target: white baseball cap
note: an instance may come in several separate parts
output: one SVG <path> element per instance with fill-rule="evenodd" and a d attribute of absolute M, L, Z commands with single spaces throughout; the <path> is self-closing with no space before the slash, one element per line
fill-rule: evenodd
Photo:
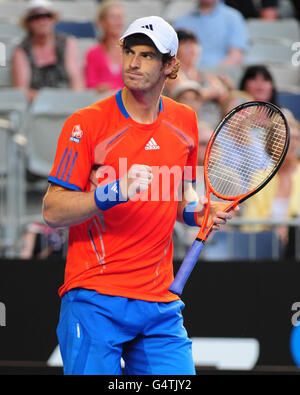
<path fill-rule="evenodd" d="M 176 56 L 178 49 L 178 39 L 177 34 L 173 27 L 167 22 L 162 18 L 158 16 L 149 16 L 147 17 L 140 18 L 131 23 L 126 31 L 120 39 L 120 41 L 131 35 L 136 34 L 143 34 L 149 37 L 153 42 L 157 48 L 163 55 L 168 53 L 172 56 Z"/>

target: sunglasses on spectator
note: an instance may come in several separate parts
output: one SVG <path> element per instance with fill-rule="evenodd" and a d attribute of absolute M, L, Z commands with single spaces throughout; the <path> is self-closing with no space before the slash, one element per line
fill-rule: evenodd
<path fill-rule="evenodd" d="M 43 14 L 39 14 L 33 15 L 29 17 L 28 16 L 27 22 L 29 22 L 44 18 L 53 18 L 53 14 L 51 13 L 45 13 Z"/>

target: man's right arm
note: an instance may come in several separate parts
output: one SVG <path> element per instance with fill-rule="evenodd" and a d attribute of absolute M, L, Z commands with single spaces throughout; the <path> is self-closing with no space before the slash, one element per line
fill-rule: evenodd
<path fill-rule="evenodd" d="M 74 191 L 51 183 L 43 200 L 43 218 L 48 225 L 52 227 L 66 227 L 76 225 L 85 221 L 99 213 L 99 209 L 96 204 L 94 197 L 94 191 L 88 192 L 82 192 Z"/>
<path fill-rule="evenodd" d="M 51 184 L 43 200 L 43 217 L 46 223 L 52 227 L 66 227 L 76 225 L 86 221 L 92 217 L 98 214 L 102 207 L 105 209 L 118 203 L 125 202 L 137 194 L 138 192 L 147 190 L 153 178 L 151 166 L 135 164 L 130 169 L 119 181 L 120 193 L 125 198 L 121 201 L 112 199 L 112 205 L 102 204 L 101 197 L 109 199 L 109 196 L 102 195 L 104 186 L 90 192 L 86 192 L 74 191 L 55 184 Z"/>

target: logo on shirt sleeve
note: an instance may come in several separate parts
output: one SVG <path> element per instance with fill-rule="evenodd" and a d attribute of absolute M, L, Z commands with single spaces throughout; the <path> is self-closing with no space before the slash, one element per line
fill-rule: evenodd
<path fill-rule="evenodd" d="M 83 135 L 83 131 L 81 129 L 80 125 L 75 125 L 71 133 L 70 141 L 72 141 L 76 143 L 79 143 Z"/>

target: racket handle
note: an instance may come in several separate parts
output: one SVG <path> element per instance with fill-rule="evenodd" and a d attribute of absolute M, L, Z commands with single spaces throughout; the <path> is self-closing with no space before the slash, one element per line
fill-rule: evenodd
<path fill-rule="evenodd" d="M 169 291 L 175 294 L 180 296 L 182 292 L 186 282 L 188 279 L 199 257 L 204 246 L 204 242 L 196 239 L 188 251 L 176 275 L 174 280 L 169 288 Z"/>

